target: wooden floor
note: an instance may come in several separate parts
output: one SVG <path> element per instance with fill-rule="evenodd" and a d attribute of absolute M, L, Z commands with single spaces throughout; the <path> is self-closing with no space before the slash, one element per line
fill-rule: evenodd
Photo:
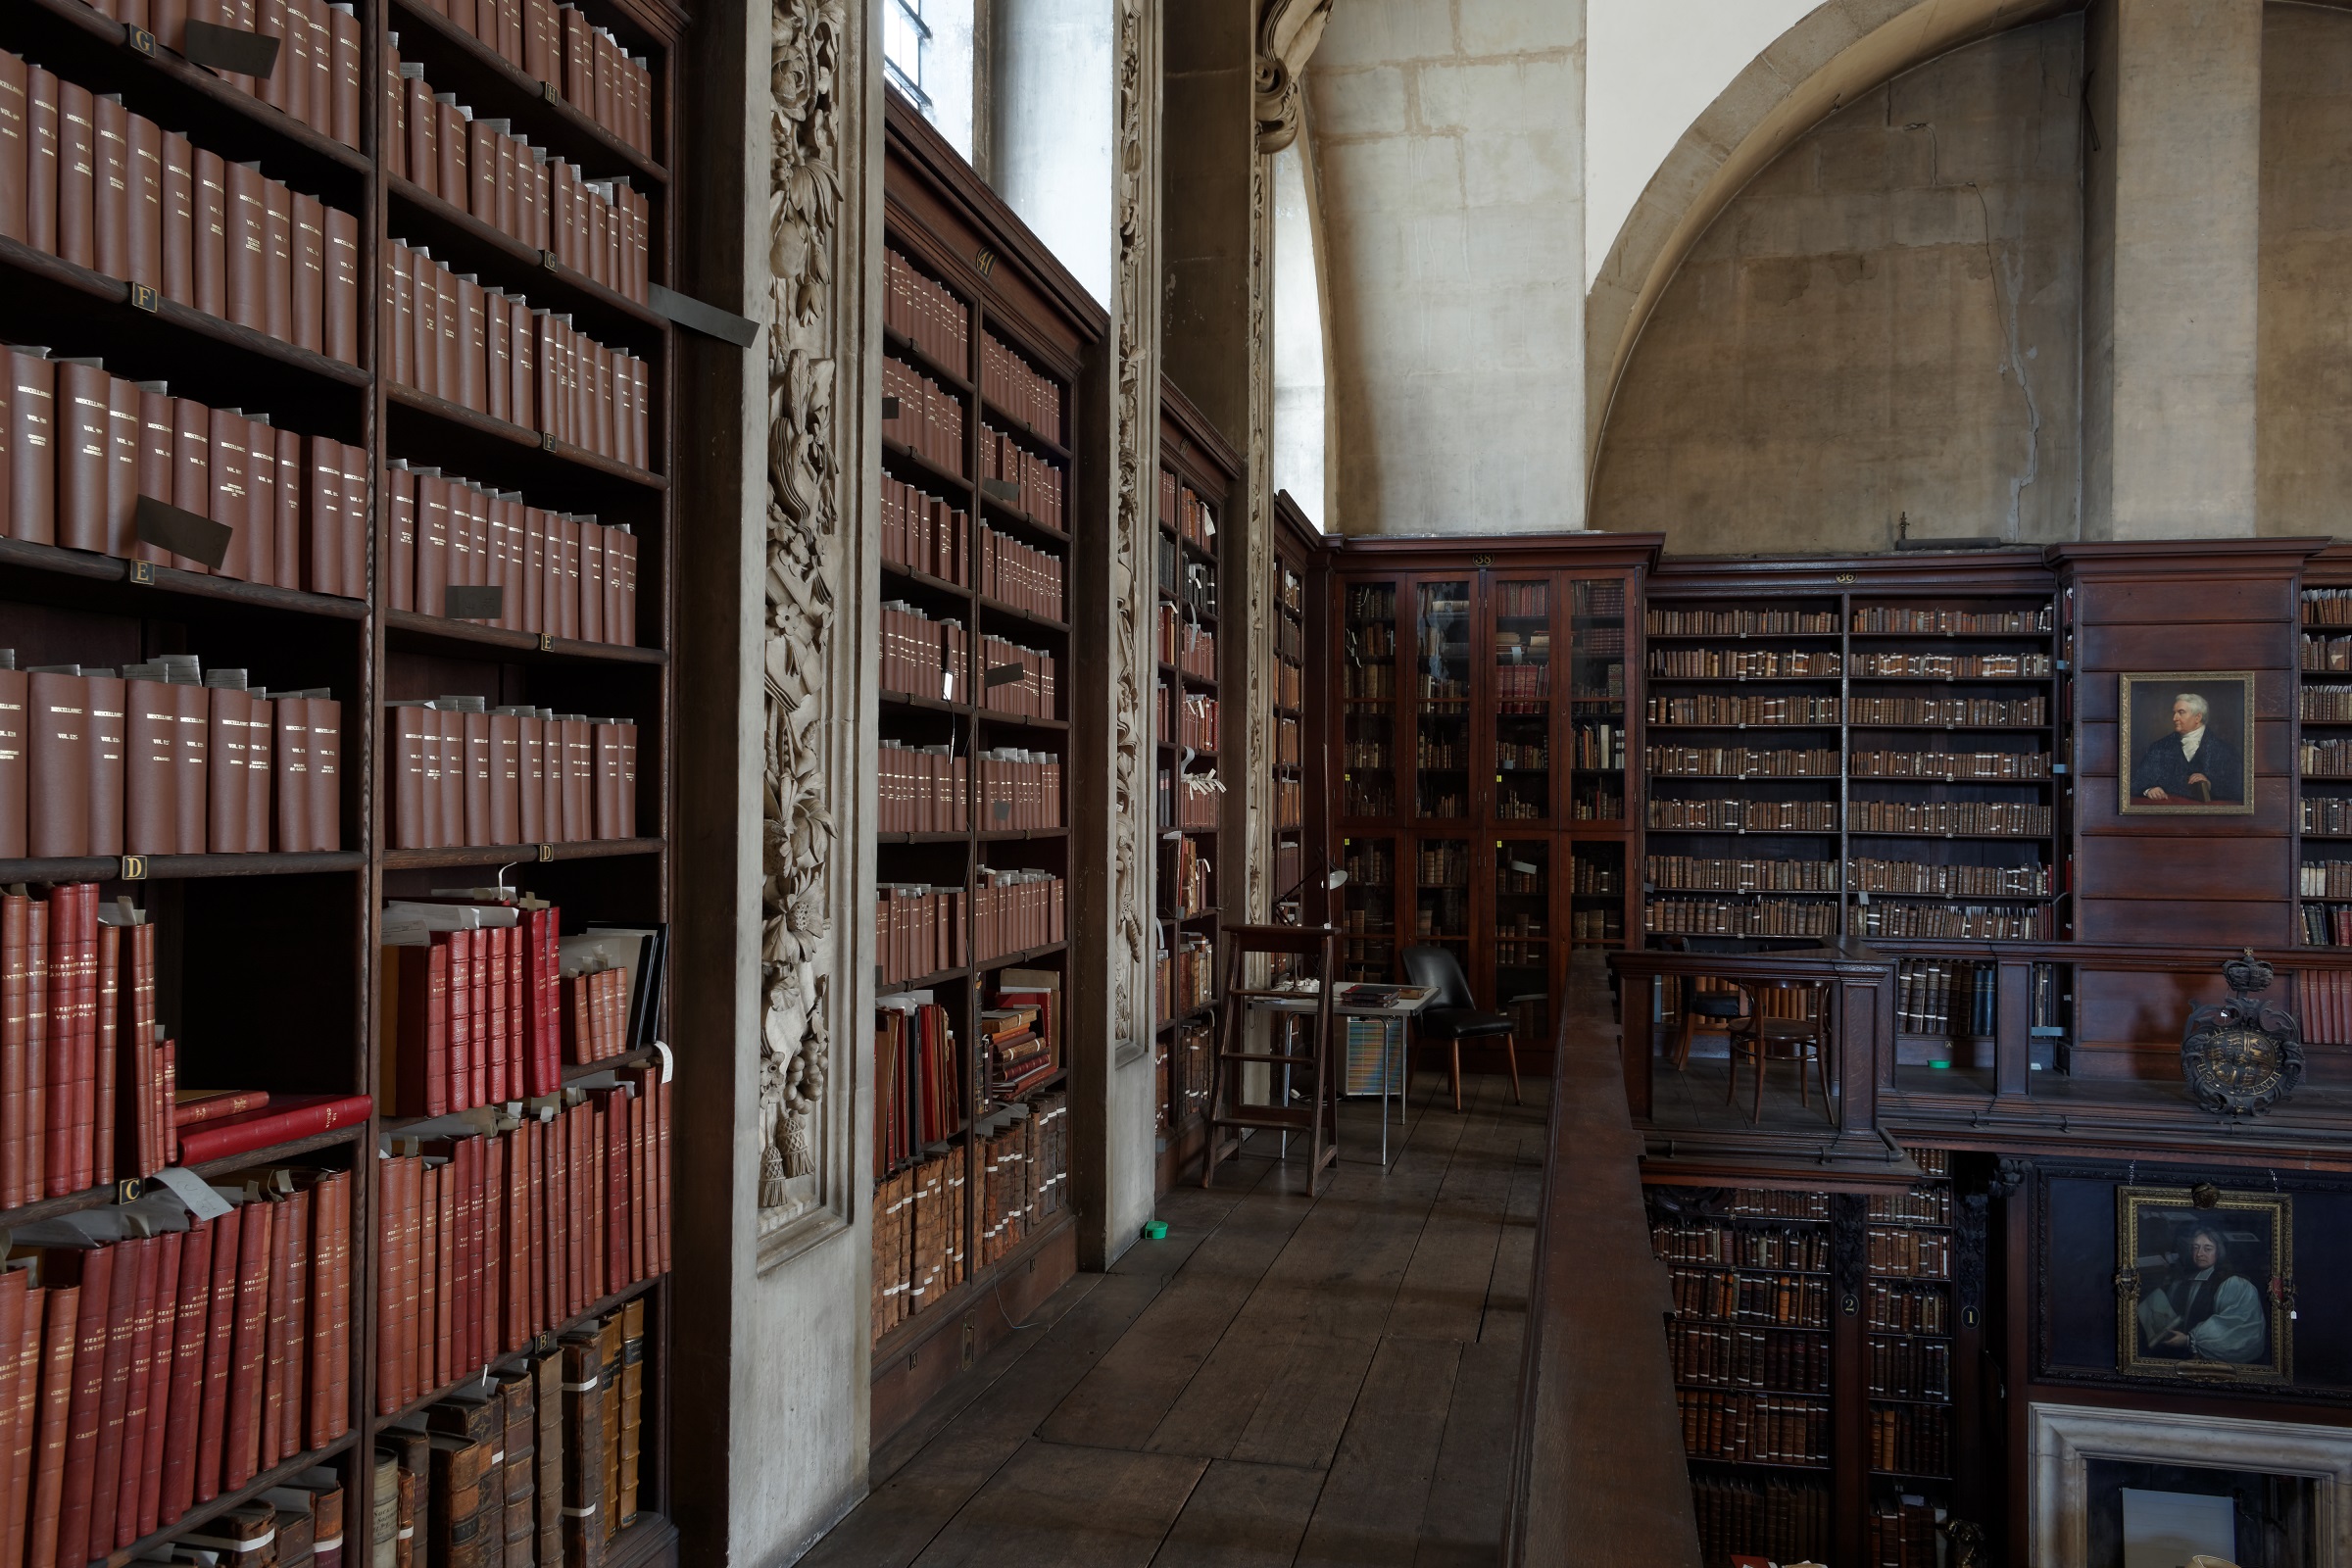
<path fill-rule="evenodd" d="M 1137 1243 L 1108 1274 L 1080 1274 L 968 1378 L 873 1455 L 872 1494 L 802 1560 L 821 1568 L 979 1565 L 1030 1568 L 1265 1568 L 1295 1564 L 1445 1568 L 1497 1562 L 1539 1193 L 1546 1084 L 1530 1079 L 1525 1106 L 1511 1106 L 1505 1079 L 1472 1079 L 1468 1110 L 1458 1116 L 1426 1073 L 1393 1168 L 1381 1169 L 1373 1109 L 1345 1107 L 1342 1162 L 1315 1201 L 1304 1198 L 1300 1159 L 1246 1158 L 1222 1167 L 1213 1191 L 1183 1184 L 1160 1204 L 1168 1238 Z"/>

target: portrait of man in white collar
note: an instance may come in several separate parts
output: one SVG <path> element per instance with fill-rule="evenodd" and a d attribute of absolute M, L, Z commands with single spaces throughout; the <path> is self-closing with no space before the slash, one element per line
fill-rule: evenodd
<path fill-rule="evenodd" d="M 2244 811 L 2251 809 L 2247 761 L 2249 676 L 2125 675 L 2123 679 L 2123 754 L 2129 767 L 2122 809 L 2130 812 Z"/>

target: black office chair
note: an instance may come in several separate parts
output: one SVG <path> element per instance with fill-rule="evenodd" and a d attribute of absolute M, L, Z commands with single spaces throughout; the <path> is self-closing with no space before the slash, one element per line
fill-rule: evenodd
<path fill-rule="evenodd" d="M 1415 1016 L 1414 1026 L 1423 1043 L 1440 1042 L 1450 1046 L 1451 1084 L 1455 1111 L 1462 1110 L 1461 1076 L 1461 1042 L 1500 1037 L 1504 1044 L 1515 1104 L 1522 1102 L 1515 1052 L 1514 1024 L 1509 1014 L 1477 1010 L 1464 971 L 1450 949 L 1441 945 L 1413 945 L 1402 950 L 1402 963 L 1409 985 L 1431 989 L 1435 993 L 1429 1004 Z"/>

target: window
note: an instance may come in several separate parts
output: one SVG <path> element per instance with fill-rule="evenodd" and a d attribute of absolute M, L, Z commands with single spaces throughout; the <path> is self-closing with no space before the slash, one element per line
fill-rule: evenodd
<path fill-rule="evenodd" d="M 921 13 L 922 0 L 885 0 L 884 30 L 885 68 L 890 80 L 929 118 L 933 112 L 933 100 L 924 85 L 924 60 L 933 35 Z"/>

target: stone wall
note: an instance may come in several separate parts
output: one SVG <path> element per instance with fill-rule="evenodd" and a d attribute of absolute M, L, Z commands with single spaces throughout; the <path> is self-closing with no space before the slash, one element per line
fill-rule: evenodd
<path fill-rule="evenodd" d="M 2276 535 L 2347 533 L 2347 501 L 2352 494 L 2352 13 L 2304 5 L 2273 5 L 2266 8 L 2261 136 L 2259 348 L 2256 401 L 2258 532 Z"/>
<path fill-rule="evenodd" d="M 2080 459 L 2082 23 L 2070 16 L 1998 35 L 1940 57 L 1871 92 L 1811 129 L 1734 200 L 1693 250 L 1651 317 L 1602 426 L 1592 506 L 1595 527 L 1663 531 L 1674 553 L 1888 549 L 1905 513 L 1914 536 L 1994 536 L 2033 543 L 2076 537 Z"/>

